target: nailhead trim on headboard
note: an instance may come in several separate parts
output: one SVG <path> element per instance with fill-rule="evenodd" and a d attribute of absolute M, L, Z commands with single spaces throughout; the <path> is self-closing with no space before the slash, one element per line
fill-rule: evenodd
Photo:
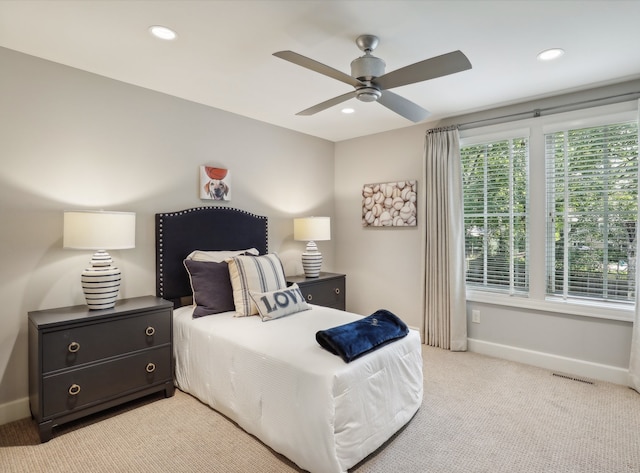
<path fill-rule="evenodd" d="M 166 219 L 172 217 L 181 216 L 190 213 L 204 211 L 213 211 L 220 210 L 225 212 L 229 212 L 243 214 L 256 219 L 266 221 L 267 217 L 257 215 L 243 210 L 230 207 L 216 206 L 199 207 L 172 212 L 162 213 L 156 214 L 156 261 L 157 295 L 161 297 L 165 297 L 165 240 L 164 227 Z M 264 239 L 264 248 L 268 253 L 268 225 L 265 224 Z"/>

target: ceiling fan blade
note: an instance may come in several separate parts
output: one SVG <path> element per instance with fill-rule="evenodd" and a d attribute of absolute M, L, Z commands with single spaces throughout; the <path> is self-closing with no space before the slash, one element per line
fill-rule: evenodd
<path fill-rule="evenodd" d="M 356 90 L 348 93 L 333 98 L 302 111 L 297 113 L 296 115 L 300 115 L 307 116 L 312 115 L 319 112 L 350 99 L 356 97 Z"/>
<path fill-rule="evenodd" d="M 472 68 L 471 64 L 468 59 L 460 50 L 438 56 L 392 71 L 373 80 L 373 83 L 384 90 L 432 79 L 463 71 Z"/>
<path fill-rule="evenodd" d="M 426 119 L 431 113 L 414 103 L 394 93 L 384 90 L 382 95 L 378 100 L 379 103 L 396 113 L 416 123 Z"/>
<path fill-rule="evenodd" d="M 356 87 L 363 85 L 363 83 L 347 74 L 314 60 L 291 51 L 280 51 L 272 54 L 275 56 L 311 70 Z"/>

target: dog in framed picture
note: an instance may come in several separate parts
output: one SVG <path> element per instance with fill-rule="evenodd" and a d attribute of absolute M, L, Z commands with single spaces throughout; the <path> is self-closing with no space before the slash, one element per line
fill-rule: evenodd
<path fill-rule="evenodd" d="M 201 183 L 200 198 L 221 201 L 229 201 L 231 197 L 231 192 L 229 171 L 226 169 L 218 168 L 207 166 L 201 166 L 200 179 Z"/>

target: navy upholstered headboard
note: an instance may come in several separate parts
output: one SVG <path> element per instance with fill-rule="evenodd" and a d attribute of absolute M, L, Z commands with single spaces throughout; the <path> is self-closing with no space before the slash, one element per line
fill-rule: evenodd
<path fill-rule="evenodd" d="M 262 255 L 268 253 L 268 223 L 266 217 L 253 214 L 245 211 L 227 207 L 200 207 L 173 212 L 156 214 L 156 296 L 172 301 L 176 307 L 189 303 L 192 292 L 188 275 L 183 264 L 184 258 L 194 250 L 238 250 L 256 247 Z"/>

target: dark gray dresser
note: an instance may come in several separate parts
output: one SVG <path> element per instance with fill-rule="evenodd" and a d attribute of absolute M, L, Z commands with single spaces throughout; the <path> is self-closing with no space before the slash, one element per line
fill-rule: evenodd
<path fill-rule="evenodd" d="M 41 442 L 51 440 L 53 427 L 155 392 L 164 391 L 166 398 L 174 394 L 172 351 L 172 303 L 153 296 L 146 296 L 117 301 L 115 308 L 89 311 L 85 305 L 29 312 L 29 391 L 31 412 L 39 427 Z"/>
<path fill-rule="evenodd" d="M 290 285 L 294 283 L 298 284 L 303 295 L 306 299 L 308 303 L 345 310 L 346 302 L 345 296 L 346 282 L 346 278 L 344 274 L 321 272 L 318 278 L 306 278 L 304 275 L 287 277 L 287 283 Z"/>

